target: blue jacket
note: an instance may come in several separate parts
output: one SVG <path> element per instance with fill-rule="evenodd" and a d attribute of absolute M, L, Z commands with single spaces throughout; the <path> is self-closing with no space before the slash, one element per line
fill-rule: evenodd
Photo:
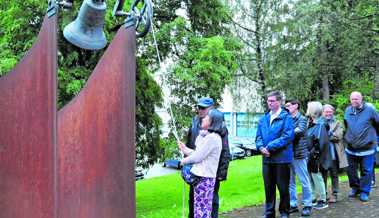
<path fill-rule="evenodd" d="M 261 147 L 265 147 L 271 153 L 270 157 L 263 157 L 263 163 L 291 163 L 293 159 L 292 143 L 294 139 L 294 130 L 293 121 L 290 114 L 286 109 L 282 108 L 282 110 L 278 117 L 273 120 L 270 126 L 270 113 L 268 112 L 259 120 L 258 125 L 256 136 L 256 144 L 258 151 Z"/>
<path fill-rule="evenodd" d="M 369 107 L 364 103 L 362 108 L 356 109 L 350 106 L 345 110 L 344 120 L 346 128 L 346 132 L 344 138 L 346 143 L 349 150 L 358 152 L 361 151 L 373 150 L 377 143 L 377 139 L 375 127 L 379 126 L 379 116 L 377 112 L 371 107 Z"/>

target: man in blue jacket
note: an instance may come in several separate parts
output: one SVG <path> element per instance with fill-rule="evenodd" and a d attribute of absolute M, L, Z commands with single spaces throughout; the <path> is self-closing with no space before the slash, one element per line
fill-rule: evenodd
<path fill-rule="evenodd" d="M 349 165 L 348 170 L 349 184 L 352 190 L 348 197 L 356 197 L 359 195 L 360 200 L 364 202 L 367 201 L 371 190 L 371 181 L 373 172 L 372 168 L 374 160 L 375 151 L 377 144 L 377 139 L 375 127 L 379 125 L 379 115 L 373 108 L 368 106 L 363 102 L 363 98 L 361 92 L 351 92 L 350 99 L 351 105 L 346 108 L 344 116 L 344 120 L 346 128 L 344 139 L 347 145 L 346 150 Z M 361 169 L 361 174 L 358 178 L 358 169 Z"/>
<path fill-rule="evenodd" d="M 256 143 L 257 147 L 263 156 L 263 165 L 262 169 L 263 175 L 266 200 L 264 218 L 275 218 L 276 187 L 278 187 L 280 195 L 280 199 L 279 210 L 281 218 L 285 218 L 289 217 L 290 201 L 289 191 L 290 171 L 290 165 L 293 159 L 292 142 L 294 138 L 294 131 L 293 122 L 290 113 L 285 108 L 281 108 L 282 101 L 282 97 L 281 93 L 277 91 L 272 91 L 267 96 L 267 102 L 269 110 L 259 121 L 256 136 Z"/>

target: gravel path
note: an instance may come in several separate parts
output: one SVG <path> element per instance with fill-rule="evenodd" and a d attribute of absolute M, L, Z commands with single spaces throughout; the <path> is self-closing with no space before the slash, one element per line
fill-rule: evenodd
<path fill-rule="evenodd" d="M 311 217 L 320 218 L 379 218 L 379 187 L 372 189 L 369 201 L 364 203 L 357 199 L 356 198 L 352 199 L 348 198 L 347 196 L 350 191 L 347 183 L 340 183 L 340 188 L 339 201 L 333 204 L 329 204 L 328 208 L 321 210 L 312 210 L 312 214 Z M 222 218 L 258 218 L 262 217 L 263 213 L 263 206 L 258 206 L 254 207 L 249 207 L 238 209 L 228 213 L 222 214 Z M 293 217 L 301 217 L 300 213 L 295 213 L 290 215 Z M 379 174 L 376 175 L 376 180 L 379 181 Z"/>

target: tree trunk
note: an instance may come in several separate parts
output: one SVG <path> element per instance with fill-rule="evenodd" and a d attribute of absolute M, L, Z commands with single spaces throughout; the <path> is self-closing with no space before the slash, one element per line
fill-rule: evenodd
<path fill-rule="evenodd" d="M 264 71 L 263 66 L 264 65 L 263 60 L 262 48 L 261 29 L 260 16 L 262 8 L 259 6 L 262 5 L 258 3 L 256 8 L 255 21 L 256 30 L 254 34 L 256 41 L 256 46 L 255 50 L 256 50 L 255 56 L 256 54 L 256 59 L 258 74 L 261 96 L 261 102 L 264 107 L 262 107 L 266 110 L 267 110 L 266 99 L 266 88 Z"/>
<path fill-rule="evenodd" d="M 379 61 L 377 58 L 376 63 L 375 79 L 374 95 L 374 98 L 377 99 L 379 99 Z"/>
<path fill-rule="evenodd" d="M 329 80 L 328 75 L 325 75 L 325 71 L 323 76 L 322 74 L 322 99 L 325 101 L 329 101 L 330 97 Z"/>

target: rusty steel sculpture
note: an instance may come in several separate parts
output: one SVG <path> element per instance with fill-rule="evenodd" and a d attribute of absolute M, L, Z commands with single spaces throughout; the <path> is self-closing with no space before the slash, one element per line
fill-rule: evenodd
<path fill-rule="evenodd" d="M 57 4 L 52 0 L 37 40 L 33 46 L 11 72 L 0 78 L 0 154 L 0 218 L 131 218 L 135 217 L 135 180 L 134 176 L 135 160 L 135 82 L 136 62 L 135 58 L 136 38 L 139 34 L 137 27 L 139 22 L 147 22 L 143 15 L 130 11 L 124 25 L 120 28 L 100 60 L 82 91 L 68 104 L 58 112 L 56 107 L 57 37 Z M 141 1 L 137 0 L 132 7 L 136 7 L 139 2 L 143 3 L 141 12 L 152 14 L 150 0 Z"/>
<path fill-rule="evenodd" d="M 39 218 L 50 218 L 55 216 L 54 206 L 55 202 L 55 176 L 56 122 L 56 97 L 57 43 L 56 32 L 58 19 L 53 6 L 44 19 L 38 38 L 29 51 L 11 72 L 0 78 L 0 194 L 0 218 L 24 218 L 28 217 Z"/>

